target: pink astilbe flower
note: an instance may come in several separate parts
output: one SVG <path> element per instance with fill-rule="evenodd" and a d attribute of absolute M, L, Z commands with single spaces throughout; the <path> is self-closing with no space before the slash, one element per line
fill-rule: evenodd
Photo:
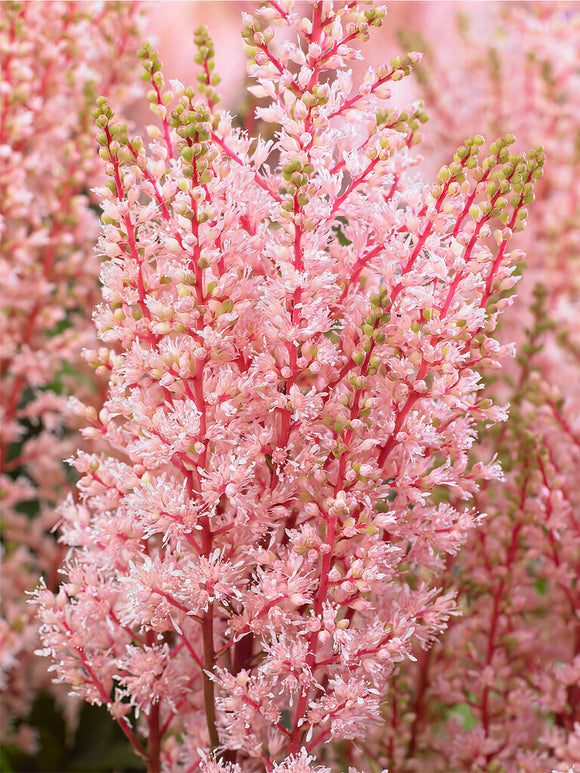
<path fill-rule="evenodd" d="M 519 299 L 505 317 L 503 335 L 516 339 L 520 355 L 501 380 L 489 385 L 489 395 L 501 394 L 511 403 L 509 423 L 487 438 L 500 459 L 506 476 L 501 486 L 491 480 L 475 497 L 476 506 L 489 514 L 440 582 L 443 589 L 459 588 L 458 602 L 463 611 L 433 651 L 420 655 L 417 667 L 403 669 L 392 685 L 384 761 L 396 770 L 409 771 L 426 764 L 430 770 L 525 771 L 539 773 L 552 768 L 564 771 L 580 762 L 577 727 L 580 722 L 578 596 L 577 582 L 580 551 L 580 502 L 577 479 L 580 448 L 580 405 L 578 394 L 580 351 L 578 264 L 580 256 L 580 155 L 577 144 L 580 128 L 580 8 L 570 3 L 539 4 L 506 8 L 500 33 L 492 40 L 467 37 L 472 65 L 461 83 L 469 82 L 470 95 L 453 99 L 456 109 L 453 117 L 436 101 L 433 118 L 440 135 L 464 132 L 463 121 L 500 129 L 509 123 L 523 140 L 546 143 L 548 173 L 537 189 L 537 216 L 531 229 L 517 237 L 529 256 Z M 424 75 L 432 79 L 432 93 L 445 94 L 448 83 L 433 61 Z M 484 69 L 476 65 L 484 59 L 493 65 Z"/>
<path fill-rule="evenodd" d="M 39 589 L 43 642 L 59 678 L 87 701 L 107 705 L 149 770 L 315 770 L 321 761 L 333 762 L 332 744 L 367 737 L 381 724 L 381 700 L 397 666 L 439 636 L 457 610 L 453 592 L 439 593 L 435 579 L 481 516 L 469 502 L 482 480 L 500 477 L 496 461 L 474 463 L 470 453 L 480 428 L 505 419 L 505 408 L 481 397 L 483 370 L 498 368 L 512 348 L 500 345 L 492 335 L 517 278 L 508 238 L 523 226 L 521 212 L 530 187 L 541 174 L 543 153 L 512 154 L 510 136 L 494 143 L 487 158 L 479 160 L 480 136 L 466 142 L 430 186 L 412 174 L 423 111 L 384 109 L 391 82 L 402 79 L 420 57 L 414 53 L 367 72 L 360 87 L 354 87 L 347 64 L 361 56 L 355 45 L 383 22 L 384 10 L 315 3 L 311 19 L 299 16 L 289 3 L 271 3 L 243 22 L 259 117 L 277 129 L 273 143 L 237 130 L 228 114 L 218 112 L 211 44 L 204 30 L 197 31 L 201 83 L 196 91 L 175 81 L 166 86 L 156 52 L 146 45 L 141 54 L 157 124 L 148 130 L 150 143 L 129 135 L 103 98 L 96 112 L 99 144 L 110 182 L 99 190 L 103 208 L 101 239 L 103 300 L 94 317 L 104 347 L 88 355 L 93 364 L 110 371 L 109 395 L 100 413 L 87 406 L 85 436 L 107 442 L 109 454 L 76 453 L 80 502 L 62 509 L 61 541 L 69 546 L 65 582 L 57 594 Z M 434 489 L 452 491 L 458 504 L 437 502 Z"/>
<path fill-rule="evenodd" d="M 438 162 L 448 157 L 467 134 L 482 130 L 482 125 L 496 134 L 514 132 L 523 148 L 542 143 L 550 161 L 545 178 L 537 188 L 538 204 L 534 221 L 518 241 L 527 248 L 527 268 L 525 284 L 532 288 L 538 280 L 555 291 L 577 298 L 579 290 L 575 274 L 569 271 L 570 261 L 574 261 L 579 249 L 577 218 L 579 195 L 579 156 L 577 139 L 580 105 L 579 63 L 580 13 L 577 3 L 563 2 L 539 2 L 526 5 L 497 3 L 490 33 L 482 36 L 477 12 L 458 15 L 456 31 L 450 28 L 445 46 L 429 44 L 429 29 L 419 30 L 419 35 L 408 30 L 400 37 L 428 50 L 421 66 L 420 89 L 429 106 L 431 148 L 422 152 L 436 156 Z M 558 315 L 569 322 L 569 311 Z"/>
<path fill-rule="evenodd" d="M 2 711 L 2 742 L 19 743 L 27 730 L 15 728 L 14 721 L 27 715 L 35 689 L 48 684 L 46 672 L 32 652 L 39 645 L 31 607 L 26 602 L 25 591 L 33 588 L 42 571 L 51 587 L 56 587 L 56 572 L 63 555 L 48 530 L 56 524 L 55 507 L 69 487 L 62 460 L 77 445 L 64 435 L 65 394 L 73 389 L 90 400 L 91 388 L 80 353 L 83 346 L 95 344 L 89 310 L 96 301 L 98 265 L 93 249 L 99 223 L 88 196 L 90 187 L 103 178 L 95 153 L 91 112 L 97 87 L 121 98 L 131 72 L 128 54 L 135 45 L 137 6 L 33 2 L 3 4 L 0 25 L 0 298 L 0 497 L 3 533 L 0 628 Z"/>

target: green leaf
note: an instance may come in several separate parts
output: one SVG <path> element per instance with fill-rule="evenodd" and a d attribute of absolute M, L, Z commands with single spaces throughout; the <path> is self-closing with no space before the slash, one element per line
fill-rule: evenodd
<path fill-rule="evenodd" d="M 453 706 L 449 711 L 450 718 L 454 716 L 460 720 L 462 729 L 463 731 L 467 731 L 475 729 L 479 723 L 472 713 L 471 708 L 468 703 L 460 703 Z"/>
<path fill-rule="evenodd" d="M 292 728 L 292 723 L 291 714 L 289 710 L 285 709 L 281 711 L 280 723 L 286 730 L 290 731 Z"/>

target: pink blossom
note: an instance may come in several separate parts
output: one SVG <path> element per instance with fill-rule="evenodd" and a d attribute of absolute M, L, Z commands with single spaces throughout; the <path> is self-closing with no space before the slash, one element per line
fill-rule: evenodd
<path fill-rule="evenodd" d="M 89 311 L 96 300 L 97 260 L 93 249 L 99 226 L 89 188 L 103 178 L 95 153 L 90 114 L 96 89 L 104 88 L 121 104 L 126 100 L 131 71 L 128 54 L 136 36 L 137 9 L 124 5 L 103 9 L 96 3 L 31 3 L 5 3 L 0 28 L 0 294 L 3 303 L 0 318 L 0 493 L 3 534 L 2 603 L 0 615 L 0 648 L 2 652 L 2 743 L 13 743 L 32 752 L 33 732 L 24 723 L 16 730 L 17 721 L 26 719 L 36 691 L 48 685 L 46 670 L 32 654 L 39 644 L 32 612 L 24 592 L 32 590 L 41 572 L 52 589 L 57 586 L 57 570 L 63 554 L 49 531 L 56 525 L 55 506 L 71 488 L 62 461 L 77 446 L 67 431 L 66 396 L 74 390 L 88 402 L 98 399 L 99 383 L 93 381 L 81 357 L 82 347 L 95 344 Z"/>
<path fill-rule="evenodd" d="M 384 718 L 382 700 L 396 671 L 441 635 L 458 611 L 454 595 L 438 579 L 480 519 L 474 500 L 481 482 L 500 477 L 499 466 L 473 456 L 479 429 L 506 418 L 502 404 L 482 395 L 484 373 L 498 368 L 511 351 L 492 337 L 518 278 L 507 241 L 523 222 L 525 195 L 542 174 L 543 152 L 513 153 L 511 135 L 492 143 L 487 156 L 480 158 L 481 137 L 467 140 L 428 186 L 414 172 L 422 109 L 394 117 L 384 109 L 390 85 L 406 76 L 421 57 L 415 52 L 369 70 L 357 88 L 343 72 L 361 56 L 358 44 L 383 22 L 384 9 L 316 4 L 306 19 L 288 2 L 270 4 L 243 19 L 250 74 L 263 91 L 256 114 L 272 126 L 274 142 L 257 142 L 218 109 L 212 45 L 205 30 L 197 31 L 199 88 L 166 87 L 157 53 L 147 44 L 140 52 L 156 122 L 147 140 L 131 135 L 102 97 L 95 112 L 100 152 L 110 183 L 97 191 L 104 206 L 98 252 L 103 256 L 102 299 L 94 320 L 104 347 L 88 352 L 90 363 L 109 372 L 109 392 L 100 413 L 86 409 L 88 436 L 103 441 L 102 454 L 77 453 L 78 501 L 64 505 L 60 539 L 68 548 L 61 591 L 38 590 L 43 642 L 58 678 L 85 700 L 105 704 L 150 770 L 318 770 L 327 744 L 375 738 Z"/>
<path fill-rule="evenodd" d="M 579 181 L 578 155 L 569 145 L 578 131 L 578 62 L 580 19 L 577 7 L 564 3 L 502 8 L 496 34 L 483 37 L 475 32 L 476 19 L 466 16 L 453 45 L 426 52 L 423 77 L 434 130 L 442 140 L 436 152 L 453 153 L 453 143 L 469 129 L 515 130 L 522 145 L 542 141 L 550 160 L 546 176 L 536 191 L 536 223 L 516 237 L 527 252 L 526 267 L 516 302 L 505 315 L 502 340 L 516 339 L 519 356 L 487 390 L 485 395 L 510 401 L 509 423 L 486 440 L 505 468 L 502 482 L 490 478 L 474 495 L 475 506 L 486 514 L 455 561 L 449 561 L 443 589 L 459 588 L 458 605 L 463 611 L 429 654 L 418 653 L 418 664 L 402 668 L 390 686 L 386 732 L 382 742 L 386 761 L 404 770 L 425 764 L 431 770 L 467 769 L 481 772 L 493 769 L 536 771 L 578 764 L 577 729 L 580 708 L 576 678 L 578 597 L 577 590 L 579 502 L 577 480 L 578 454 L 578 289 L 577 285 Z M 466 52 L 468 64 L 459 73 L 442 60 L 446 52 L 459 47 Z M 457 88 L 449 89 L 451 73 Z"/>

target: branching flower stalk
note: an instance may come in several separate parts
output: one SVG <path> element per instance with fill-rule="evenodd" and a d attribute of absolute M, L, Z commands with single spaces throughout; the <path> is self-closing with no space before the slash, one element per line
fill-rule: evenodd
<path fill-rule="evenodd" d="M 580 346 L 578 265 L 580 258 L 580 155 L 578 119 L 580 112 L 580 7 L 569 2 L 501 8 L 501 33 L 477 41 L 464 18 L 460 34 L 469 53 L 468 66 L 456 82 L 469 85 L 469 94 L 454 95 L 455 115 L 449 122 L 449 68 L 433 56 L 422 73 L 440 99 L 430 108 L 435 131 L 448 153 L 469 122 L 490 132 L 515 127 L 520 143 L 546 142 L 547 173 L 535 193 L 533 226 L 517 237 L 528 256 L 516 303 L 505 316 L 502 337 L 517 341 L 518 357 L 487 385 L 489 396 L 501 394 L 510 402 L 509 422 L 489 432 L 486 442 L 498 454 L 506 479 L 486 482 L 475 496 L 475 506 L 489 514 L 439 580 L 443 592 L 456 588 L 463 615 L 452 624 L 427 656 L 399 670 L 385 701 L 386 732 L 379 760 L 397 773 L 426 767 L 431 771 L 522 771 L 567 770 L 580 767 L 580 704 L 578 687 L 580 658 L 578 571 L 580 556 L 580 499 L 578 493 L 578 466 L 580 458 L 580 405 L 577 386 Z M 400 696 L 396 718 L 393 709 L 393 696 Z M 392 739 L 397 738 L 396 754 L 390 751 Z M 448 491 L 438 495 L 451 502 Z"/>
<path fill-rule="evenodd" d="M 482 481 L 501 477 L 499 464 L 472 456 L 478 430 L 505 419 L 505 408 L 480 395 L 483 372 L 498 368 L 511 349 L 493 338 L 499 315 L 510 305 L 520 253 L 508 250 L 509 239 L 525 225 L 525 207 L 542 172 L 543 153 L 513 154 L 510 135 L 494 143 L 481 159 L 482 136 L 467 140 L 429 186 L 414 174 L 423 113 L 419 104 L 396 110 L 388 105 L 390 84 L 406 76 L 420 57 L 416 52 L 369 71 L 355 88 L 347 64 L 360 56 L 357 46 L 383 23 L 384 9 L 314 3 L 311 18 L 300 17 L 289 2 L 272 2 L 243 20 L 258 118 L 274 125 L 276 139 L 270 142 L 233 128 L 231 116 L 219 111 L 211 43 L 204 29 L 196 37 L 201 75 L 197 90 L 164 79 L 157 53 L 146 44 L 140 53 L 157 124 L 148 128 L 149 142 L 130 134 L 103 98 L 96 111 L 98 139 L 109 182 L 97 190 L 103 211 L 99 252 L 106 258 L 101 273 L 103 300 L 94 315 L 102 347 L 86 356 L 99 372 L 109 372 L 109 396 L 100 412 L 77 401 L 73 409 L 87 421 L 84 437 L 103 441 L 109 452 L 75 454 L 79 499 L 61 507 L 61 539 L 69 548 L 65 581 L 58 592 L 38 590 L 44 646 L 60 679 L 88 702 L 105 704 L 151 772 L 160 771 L 310 771 L 317 762 L 336 766 L 335 750 L 344 740 L 369 738 L 369 764 L 383 696 L 397 666 L 434 641 L 457 612 L 453 590 L 440 594 L 436 579 L 481 517 L 471 501 Z M 435 488 L 453 491 L 458 505 L 435 502 Z"/>
<path fill-rule="evenodd" d="M 80 353 L 84 345 L 94 347 L 95 337 L 90 312 L 97 299 L 98 262 L 93 251 L 99 224 L 88 189 L 104 179 L 94 148 L 94 133 L 91 114 L 98 89 L 103 88 L 121 104 L 134 71 L 130 57 L 138 29 L 139 5 L 58 2 L 36 3 L 5 2 L 0 14 L 0 507 L 2 511 L 2 554 L 0 630 L 2 709 L 1 741 L 29 751 L 35 746 L 32 730 L 24 722 L 36 692 L 51 683 L 46 671 L 32 653 L 38 645 L 37 627 L 24 592 L 33 590 L 42 572 L 49 586 L 56 589 L 62 553 L 50 531 L 58 520 L 54 509 L 71 488 L 63 461 L 79 443 L 66 432 L 66 398 L 72 391 L 87 400 L 98 398 L 98 382 L 93 383 Z"/>

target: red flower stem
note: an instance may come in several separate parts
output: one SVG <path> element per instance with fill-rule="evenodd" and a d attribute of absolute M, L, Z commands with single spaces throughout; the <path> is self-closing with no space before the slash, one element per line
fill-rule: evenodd
<path fill-rule="evenodd" d="M 411 728 L 411 733 L 406 755 L 407 760 L 414 757 L 419 732 L 421 725 L 425 719 L 427 708 L 425 698 L 429 681 L 428 676 L 432 650 L 420 650 L 418 661 L 418 668 L 414 706 L 414 717 Z"/>
<path fill-rule="evenodd" d="M 109 705 L 111 701 L 109 696 L 102 683 L 95 674 L 86 657 L 83 648 L 79 647 L 77 651 L 82 664 L 90 679 L 97 689 L 99 693 L 100 698 L 105 705 Z M 147 753 L 133 732 L 126 718 L 118 721 L 119 726 L 129 741 L 135 753 L 143 759 L 147 759 Z M 65 625 L 66 630 L 72 635 L 72 629 L 67 625 Z"/>
<path fill-rule="evenodd" d="M 328 575 L 332 566 L 333 551 L 336 538 L 336 531 L 337 519 L 333 517 L 327 517 L 327 528 L 326 543 L 332 548 L 322 556 L 320 579 L 313 610 L 314 616 L 321 616 L 323 604 L 326 599 L 328 590 Z M 308 702 L 308 690 L 301 690 L 294 718 L 294 723 L 288 748 L 290 754 L 297 753 L 304 730 L 297 724 L 304 716 Z M 309 641 L 309 650 L 306 660 L 311 668 L 315 665 L 319 631 L 315 631 L 310 634 Z"/>
<path fill-rule="evenodd" d="M 160 773 L 161 767 L 160 755 L 161 751 L 160 713 L 160 708 L 159 701 L 152 704 L 151 709 L 147 717 L 148 725 L 147 767 L 147 773 Z"/>

